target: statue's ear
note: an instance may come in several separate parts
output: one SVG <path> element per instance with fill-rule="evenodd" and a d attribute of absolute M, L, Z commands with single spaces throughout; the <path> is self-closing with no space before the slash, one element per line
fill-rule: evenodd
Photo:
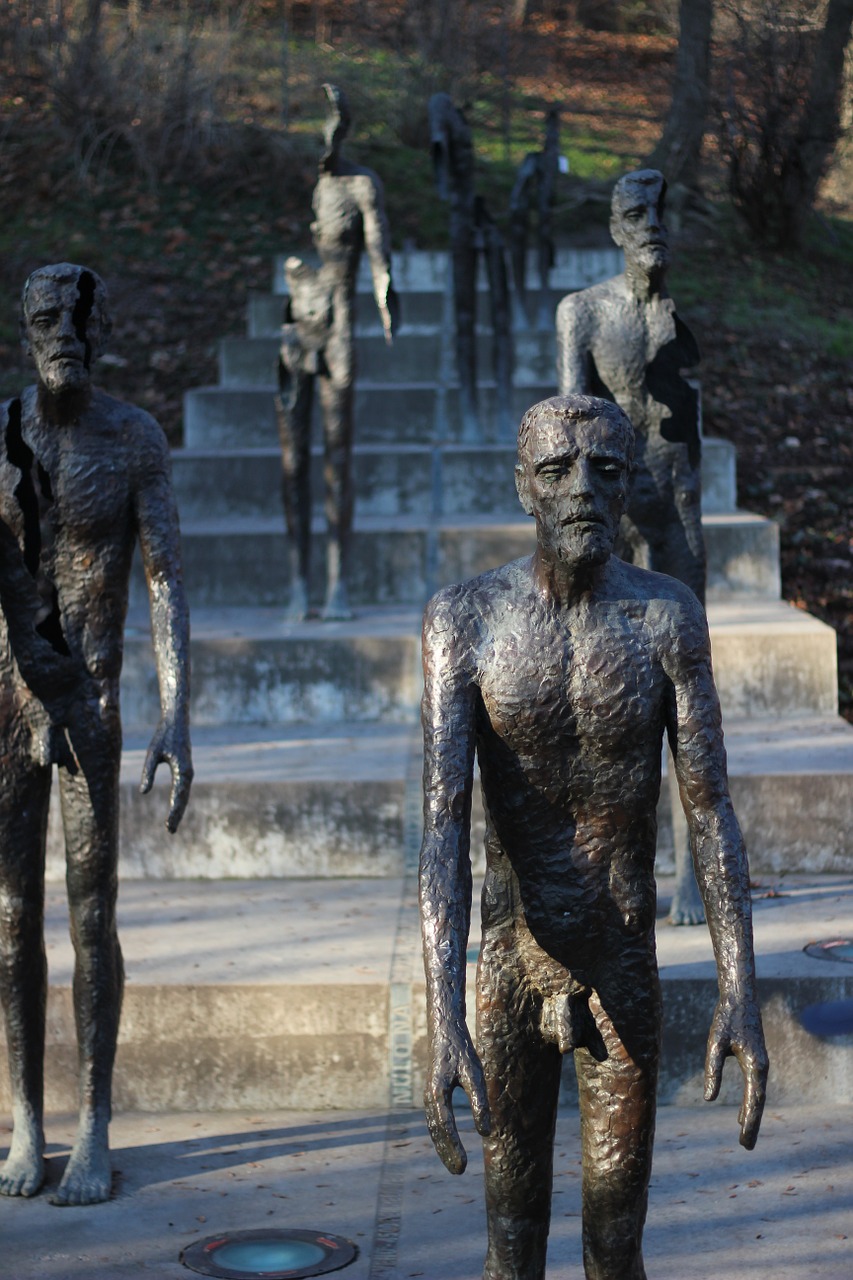
<path fill-rule="evenodd" d="M 526 513 L 531 516 L 533 515 L 533 506 L 530 495 L 528 478 L 525 468 L 518 462 L 515 467 L 515 475 L 516 487 L 520 502 Z"/>

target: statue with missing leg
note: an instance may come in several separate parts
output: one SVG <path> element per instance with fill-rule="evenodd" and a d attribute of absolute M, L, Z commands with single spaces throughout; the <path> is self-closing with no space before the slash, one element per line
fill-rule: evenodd
<path fill-rule="evenodd" d="M 37 371 L 37 384 L 0 407 L 0 731 L 4 766 L 0 799 L 0 995 L 5 1015 L 14 1122 L 11 1149 L 0 1176 L 0 1194 L 32 1196 L 44 1180 L 43 1092 L 47 979 L 43 931 L 45 840 L 52 767 L 57 764 L 67 863 L 67 884 L 75 961 L 73 996 L 78 1042 L 80 1114 L 77 1138 L 53 1203 L 81 1205 L 107 1200 L 112 1185 L 108 1138 L 112 1079 L 123 987 L 123 966 L 116 928 L 120 756 L 119 684 L 132 555 L 138 539 L 148 586 L 162 713 L 143 766 L 142 791 L 150 790 L 159 763 L 169 764 L 172 780 L 167 829 L 175 831 L 186 808 L 192 777 L 189 725 L 189 623 L 181 570 L 178 523 L 165 436 L 150 415 L 92 386 L 92 368 L 111 331 L 103 281 L 88 268 L 61 262 L 34 272 L 24 285 L 21 332 Z"/>
<path fill-rule="evenodd" d="M 617 545 L 618 554 L 633 563 L 672 575 L 688 585 L 704 605 L 706 564 L 701 518 L 701 454 L 698 395 L 682 373 L 699 362 L 696 340 L 677 313 L 665 283 L 670 258 L 665 216 L 666 181 L 657 170 L 640 170 L 621 177 L 612 193 L 611 236 L 625 254 L 625 273 L 562 299 L 556 317 L 559 392 L 597 394 L 620 404 L 637 431 L 634 478 Z M 676 889 L 669 917 L 672 924 L 699 924 L 705 917 L 695 881 L 673 773 L 670 769 L 670 792 L 676 856 Z"/>
<path fill-rule="evenodd" d="M 327 532 L 325 619 L 345 619 L 351 616 L 347 583 L 353 516 L 352 452 L 353 440 L 353 401 L 356 370 L 354 335 L 357 273 L 362 254 L 366 248 L 385 339 L 390 345 L 398 319 L 398 301 L 392 286 L 390 239 L 381 180 L 371 169 L 350 162 L 340 154 L 351 120 L 345 95 L 338 87 L 323 85 L 328 105 L 325 129 L 325 148 L 313 197 L 314 220 L 310 229 L 322 264 L 316 269 L 296 258 L 288 258 L 285 269 L 288 289 L 279 362 L 279 392 L 276 407 L 282 455 L 282 490 L 290 548 L 291 592 L 287 615 L 293 621 L 308 616 L 311 566 L 310 428 L 315 387 L 319 398 L 323 421 L 325 504 Z"/>
<path fill-rule="evenodd" d="M 461 1175 L 467 1162 L 451 1109 L 454 1088 L 466 1090 L 484 1144 L 488 1247 L 483 1280 L 543 1280 L 550 1218 L 554 1130 L 563 1054 L 572 1053 L 578 1078 L 583 1156 L 583 1251 L 587 1280 L 645 1280 L 642 1240 L 651 1165 L 661 1028 L 661 997 L 655 957 L 656 892 L 654 866 L 662 736 L 671 744 L 717 965 L 719 995 L 708 1039 L 704 1095 L 711 1100 L 719 1092 L 724 1058 L 734 1054 L 745 1076 L 739 1140 L 747 1149 L 755 1145 L 765 1100 L 767 1059 L 756 992 L 747 858 L 731 802 L 705 615 L 693 592 L 673 578 L 622 561 L 612 554 L 628 494 L 635 434 L 625 413 L 609 400 L 577 395 L 547 400 L 527 410 L 519 430 L 516 476 L 520 501 L 537 524 L 535 554 L 439 592 L 427 607 L 423 628 L 424 832 L 420 866 L 420 897 L 427 989 L 429 1052 L 425 1098 L 428 1131 L 449 1171 Z M 479 763 L 486 822 L 486 860 L 477 984 L 476 1050 L 466 1023 L 466 954 L 471 905 L 470 821 L 475 754 Z"/>

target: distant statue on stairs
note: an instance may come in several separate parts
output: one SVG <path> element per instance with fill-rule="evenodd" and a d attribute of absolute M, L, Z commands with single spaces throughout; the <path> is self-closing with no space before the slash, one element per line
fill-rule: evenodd
<path fill-rule="evenodd" d="M 540 297 L 537 325 L 540 329 L 551 330 L 553 320 L 547 292 L 550 272 L 554 264 L 555 252 L 552 234 L 553 209 L 556 196 L 557 176 L 560 171 L 559 141 L 560 115 L 558 108 L 552 108 L 547 115 L 544 146 L 541 152 L 528 152 L 519 168 L 510 198 L 510 241 L 518 328 L 529 328 L 532 324 L 527 296 L 526 261 L 531 207 L 535 207 L 537 218 L 537 255 Z"/>
<path fill-rule="evenodd" d="M 310 427 L 315 386 L 318 394 L 323 418 L 325 505 L 327 528 L 325 619 L 345 619 L 351 616 L 348 589 L 354 501 L 352 471 L 354 382 L 356 374 L 355 343 L 356 281 L 362 252 L 366 249 L 373 279 L 373 289 L 386 340 L 390 345 L 398 319 L 398 301 L 392 285 L 390 238 L 381 181 L 374 171 L 345 160 L 340 150 L 352 122 L 345 94 L 333 84 L 322 85 L 327 99 L 325 146 L 313 198 L 312 237 L 322 264 L 317 269 L 292 256 L 284 267 L 289 290 L 282 333 L 276 406 L 282 454 L 282 490 L 290 547 L 290 599 L 287 617 L 299 621 L 308 615 L 311 571 Z"/>
<path fill-rule="evenodd" d="M 610 227 L 613 239 L 625 254 L 625 273 L 563 298 L 557 309 L 557 369 L 560 394 L 581 393 L 602 396 L 619 404 L 634 424 L 636 435 L 635 471 L 626 511 L 621 523 L 617 554 L 641 567 L 669 574 L 688 585 L 704 605 L 706 560 L 701 518 L 701 449 L 698 394 L 682 372 L 698 364 L 700 353 L 694 336 L 677 313 L 665 284 L 670 258 L 665 215 L 666 180 L 658 170 L 641 170 L 625 174 L 614 186 Z M 686 830 L 671 768 L 670 774 L 677 882 L 670 918 L 674 924 L 700 924 L 705 917 L 692 868 Z"/>
<path fill-rule="evenodd" d="M 469 443 L 483 440 L 477 381 L 476 323 L 477 317 L 477 278 L 479 254 L 483 255 L 490 297 L 493 334 L 492 351 L 492 370 L 495 383 L 495 424 L 501 437 L 508 440 L 513 434 L 511 402 L 513 362 L 509 295 L 504 240 L 482 197 L 475 194 L 475 163 L 470 129 L 464 114 L 446 93 L 435 93 L 429 100 L 430 137 L 436 185 L 441 198 L 450 204 L 450 237 L 457 369 L 462 439 Z"/>

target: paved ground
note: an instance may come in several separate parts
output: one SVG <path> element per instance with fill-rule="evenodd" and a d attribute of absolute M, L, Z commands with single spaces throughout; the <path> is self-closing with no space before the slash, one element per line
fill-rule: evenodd
<path fill-rule="evenodd" d="M 113 1125 L 115 1195 L 110 1203 L 85 1209 L 54 1208 L 44 1193 L 30 1201 L 0 1201 L 0 1274 L 7 1280 L 128 1280 L 149 1275 L 178 1279 L 191 1274 L 178 1262 L 182 1247 L 220 1231 L 285 1225 L 338 1233 L 356 1241 L 361 1255 L 341 1275 L 357 1280 L 477 1280 L 481 1272 L 485 1233 L 479 1144 L 467 1124 L 471 1165 L 461 1180 L 447 1175 L 431 1150 L 419 1113 L 371 1114 L 274 1112 L 254 1115 L 248 1113 L 118 1116 Z M 749 1154 L 736 1145 L 736 1111 L 709 1105 L 703 1108 L 661 1107 L 646 1245 L 648 1280 L 848 1280 L 853 1273 L 853 1108 L 785 1110 L 768 1113 L 757 1150 Z M 548 1274 L 554 1280 L 581 1280 L 578 1125 L 575 1115 L 565 1111 L 558 1126 L 554 1205 Z M 49 1184 L 61 1176 L 73 1127 L 66 1118 L 50 1120 Z"/>

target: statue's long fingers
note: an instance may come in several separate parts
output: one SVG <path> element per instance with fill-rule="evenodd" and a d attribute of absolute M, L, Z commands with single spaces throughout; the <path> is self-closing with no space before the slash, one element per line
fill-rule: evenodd
<path fill-rule="evenodd" d="M 763 1062 L 758 1063 L 737 1051 L 736 1055 L 744 1072 L 744 1092 L 742 1104 L 739 1114 L 740 1136 L 740 1144 L 750 1150 L 754 1148 L 758 1135 L 766 1099 L 767 1064 Z"/>
<path fill-rule="evenodd" d="M 479 1066 L 475 1069 L 467 1068 L 463 1070 L 461 1082 L 469 1098 L 476 1130 L 480 1136 L 488 1136 L 491 1131 L 491 1119 L 485 1080 L 482 1071 Z"/>
<path fill-rule="evenodd" d="M 425 1096 L 425 1110 L 427 1123 L 432 1141 L 443 1163 L 452 1174 L 459 1175 L 463 1173 L 467 1165 L 467 1155 L 459 1137 L 451 1102 L 452 1088 L 440 1088 L 433 1090 L 428 1087 Z"/>
<path fill-rule="evenodd" d="M 705 1100 L 712 1101 L 716 1099 L 719 1093 L 721 1085 L 724 1060 L 727 1055 L 727 1045 L 716 1036 L 712 1036 L 708 1046 L 705 1069 L 704 1094 Z"/>
<path fill-rule="evenodd" d="M 175 761 L 169 760 L 172 773 L 172 782 L 170 796 L 170 808 L 166 823 L 167 829 L 172 833 L 176 832 L 187 806 L 192 778 L 192 771 L 184 769 Z"/>
<path fill-rule="evenodd" d="M 153 785 L 157 767 L 163 758 L 159 751 L 152 745 L 147 752 L 142 771 L 140 787 L 140 791 L 143 795 L 149 793 Z"/>

